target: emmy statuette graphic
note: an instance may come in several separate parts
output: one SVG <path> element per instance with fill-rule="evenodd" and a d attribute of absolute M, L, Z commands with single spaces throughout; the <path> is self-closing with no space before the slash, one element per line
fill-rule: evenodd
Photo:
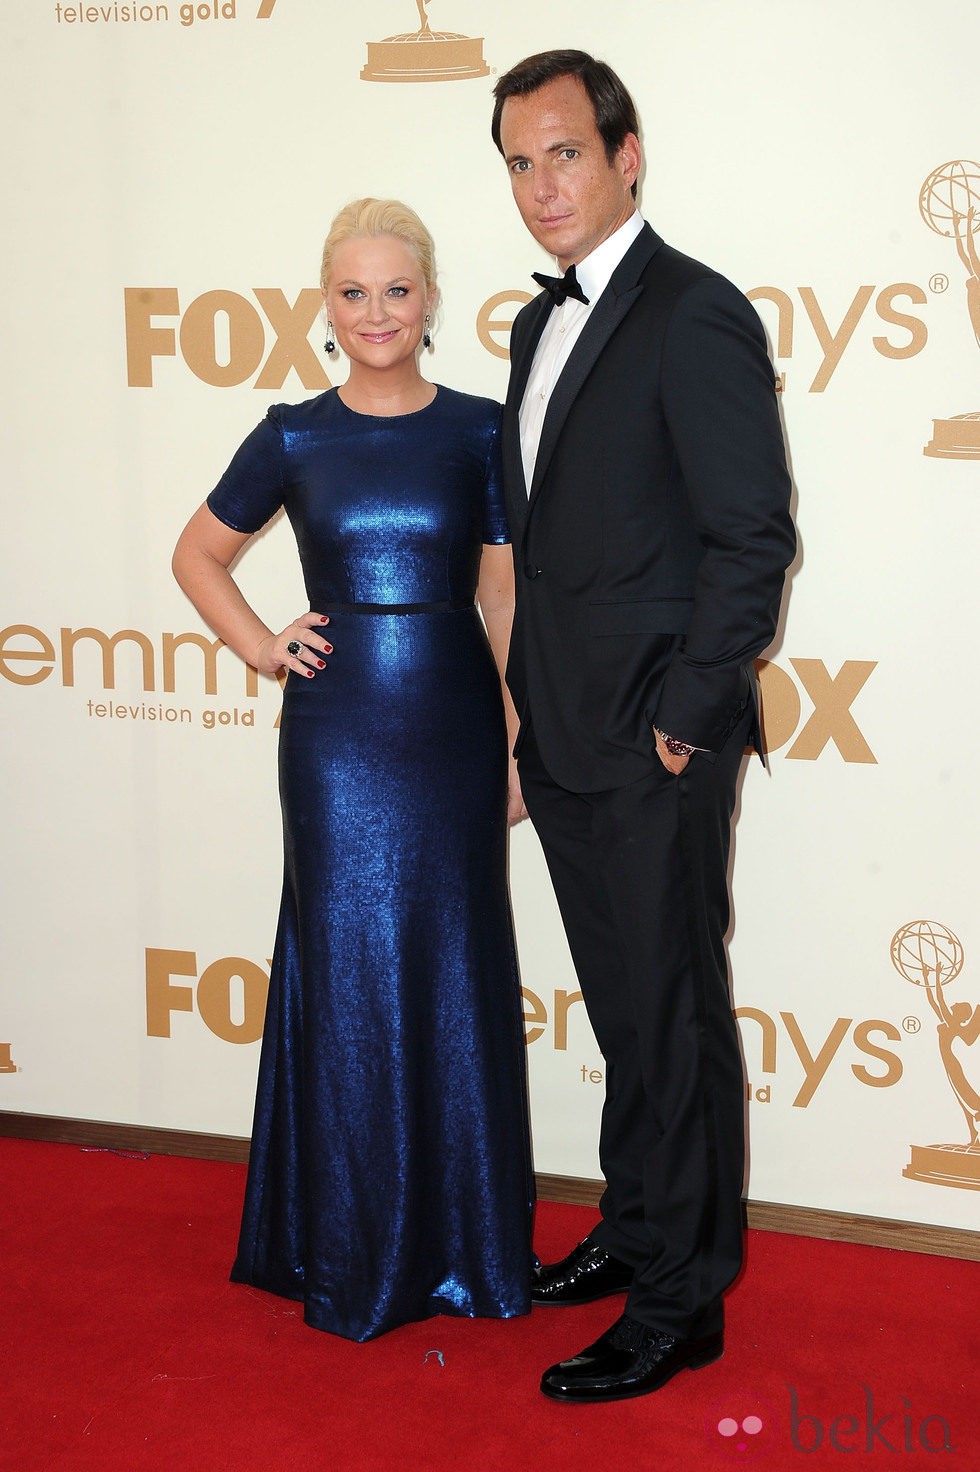
<path fill-rule="evenodd" d="M 896 932 L 891 943 L 891 959 L 896 969 L 906 980 L 923 989 L 938 1020 L 937 1039 L 941 1059 L 950 1086 L 965 1117 L 969 1138 L 966 1144 L 911 1145 L 911 1159 L 903 1171 L 904 1177 L 933 1184 L 980 1190 L 980 1095 L 968 1079 L 959 1049 L 967 1049 L 980 1038 L 980 1007 L 963 1000 L 949 1004 L 944 991 L 961 972 L 964 958 L 962 943 L 948 928 L 936 922 L 921 920 L 909 923 Z"/>
<path fill-rule="evenodd" d="M 425 10 L 430 0 L 415 0 L 421 24 L 418 31 L 390 36 L 378 42 L 367 42 L 368 60 L 360 72 L 361 79 L 376 82 L 425 82 L 458 80 L 488 76 L 490 70 L 483 57 L 483 40 L 447 31 L 431 31 Z"/>
<path fill-rule="evenodd" d="M 968 311 L 977 342 L 980 347 L 980 255 L 976 237 L 980 227 L 980 164 L 967 160 L 954 160 L 941 165 L 928 176 L 920 191 L 919 206 L 921 216 L 930 229 L 943 237 L 955 239 L 957 252 L 967 272 L 966 290 Z M 933 420 L 933 437 L 924 448 L 923 454 L 931 457 L 959 459 L 980 459 L 980 411 Z"/>
<path fill-rule="evenodd" d="M 17 1065 L 12 1061 L 11 1052 L 11 1044 L 7 1043 L 0 1043 L 0 1074 L 13 1073 L 17 1072 Z"/>

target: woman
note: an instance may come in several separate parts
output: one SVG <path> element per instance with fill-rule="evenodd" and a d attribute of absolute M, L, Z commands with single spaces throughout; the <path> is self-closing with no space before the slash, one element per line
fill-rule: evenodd
<path fill-rule="evenodd" d="M 499 405 L 430 384 L 419 371 L 420 345 L 428 346 L 436 293 L 433 242 L 416 214 L 396 201 L 360 200 L 339 212 L 324 246 L 321 279 L 328 319 L 328 352 L 340 344 L 351 364 L 346 383 L 298 406 L 273 406 L 183 532 L 174 555 L 175 576 L 204 619 L 246 660 L 267 674 L 287 669 L 280 740 L 285 876 L 260 1068 L 242 1237 L 231 1277 L 304 1302 L 306 1322 L 359 1341 L 432 1314 L 508 1317 L 529 1310 L 531 1184 L 522 1035 L 505 870 L 506 821 L 523 815 L 516 775 L 508 766 L 502 672 L 513 607 L 513 570 L 498 482 Z M 248 605 L 228 569 L 243 547 L 282 504 L 296 534 L 311 609 L 276 634 Z"/>

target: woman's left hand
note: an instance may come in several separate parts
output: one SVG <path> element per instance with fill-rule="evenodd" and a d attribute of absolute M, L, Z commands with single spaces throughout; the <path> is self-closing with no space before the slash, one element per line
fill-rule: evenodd
<path fill-rule="evenodd" d="M 523 798 L 516 760 L 511 756 L 509 763 L 508 786 L 507 822 L 509 827 L 515 826 L 529 817 Z"/>

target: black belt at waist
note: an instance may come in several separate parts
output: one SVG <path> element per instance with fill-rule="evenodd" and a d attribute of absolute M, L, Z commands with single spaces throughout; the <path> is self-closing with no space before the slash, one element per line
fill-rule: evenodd
<path fill-rule="evenodd" d="M 333 613 L 370 614 L 383 614 L 398 615 L 461 610 L 474 607 L 474 599 L 465 599 L 408 603 L 380 603 L 364 602 L 340 603 L 329 601 L 317 607 L 317 611 L 329 615 Z"/>

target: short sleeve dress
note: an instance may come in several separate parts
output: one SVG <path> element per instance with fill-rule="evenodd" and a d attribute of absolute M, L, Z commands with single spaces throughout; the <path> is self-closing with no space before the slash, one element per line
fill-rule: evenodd
<path fill-rule="evenodd" d="M 279 753 L 285 875 L 262 1048 L 243 1224 L 232 1278 L 302 1302 L 309 1324 L 360 1341 L 433 1314 L 508 1317 L 529 1311 L 531 1176 L 523 1035 L 506 877 L 506 741 L 498 676 L 474 599 L 482 543 L 508 542 L 499 484 L 499 405 L 441 387 L 428 407 L 408 415 L 376 418 L 347 409 L 335 389 L 297 406 L 276 406 L 246 440 L 207 502 L 220 521 L 252 533 L 283 506 L 296 535 L 311 610 L 327 614 L 334 652 L 313 679 L 290 673 L 285 683 Z"/>

